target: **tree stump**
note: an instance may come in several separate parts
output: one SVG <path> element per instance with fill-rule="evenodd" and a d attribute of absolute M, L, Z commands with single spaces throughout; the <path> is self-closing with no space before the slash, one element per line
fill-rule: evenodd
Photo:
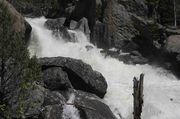
<path fill-rule="evenodd" d="M 144 74 L 141 74 L 140 77 L 139 81 L 136 77 L 134 77 L 133 84 L 134 88 L 133 86 L 134 92 L 133 91 L 134 102 L 134 109 L 133 116 L 134 114 L 134 119 L 141 119 L 142 108 L 143 104 L 143 86 Z"/>

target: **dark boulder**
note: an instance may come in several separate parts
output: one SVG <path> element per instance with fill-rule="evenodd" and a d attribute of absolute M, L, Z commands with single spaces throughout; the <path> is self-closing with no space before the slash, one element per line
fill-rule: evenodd
<path fill-rule="evenodd" d="M 62 25 L 64 24 L 66 18 L 59 18 L 57 19 L 50 19 L 46 21 L 44 25 L 45 25 L 46 28 L 53 31 L 53 36 L 54 34 L 57 38 L 58 36 L 62 37 L 62 38 L 67 40 L 68 41 L 72 41 L 73 39 L 68 31 L 68 29 Z"/>
<path fill-rule="evenodd" d="M 44 107 L 50 105 L 52 105 L 61 104 L 61 105 L 65 103 L 67 101 L 65 99 L 59 92 L 46 90 L 44 96 L 43 108 Z"/>
<path fill-rule="evenodd" d="M 68 21 L 66 22 L 70 21 L 69 22 L 72 20 L 78 21 L 84 17 L 86 17 L 88 19 L 88 23 L 90 28 L 90 30 L 92 30 L 95 23 L 96 11 L 96 0 L 78 0 L 78 2 L 76 4 L 75 8 L 70 17 Z"/>
<path fill-rule="evenodd" d="M 107 40 L 106 41 L 107 32 L 107 28 L 105 24 L 99 21 L 96 21 L 96 23 L 93 29 L 93 31 L 91 35 L 91 42 L 97 46 L 97 47 L 102 48 L 107 48 L 107 47 L 109 44 Z"/>
<path fill-rule="evenodd" d="M 134 15 L 133 14 L 132 18 L 134 26 L 139 32 L 139 37 L 135 38 L 134 41 L 134 42 L 138 44 L 140 48 L 142 54 L 147 55 L 159 55 L 159 50 L 161 50 L 163 48 L 165 40 L 166 40 L 166 34 L 164 29 L 161 25 L 157 23 L 153 20 L 147 20 L 141 17 Z"/>
<path fill-rule="evenodd" d="M 76 23 L 76 21 L 75 23 L 73 19 L 71 22 L 73 23 L 70 23 L 70 25 L 71 29 L 76 30 L 78 30 L 82 32 L 86 35 L 89 40 L 90 38 L 90 31 L 88 23 L 88 21 L 84 16 L 81 20 L 80 18 L 80 21 Z"/>
<path fill-rule="evenodd" d="M 58 29 L 58 28 L 63 26 L 65 22 L 66 18 L 62 17 L 62 18 L 53 19 L 49 19 L 45 22 L 45 26 L 49 29 L 54 30 L 54 29 Z"/>
<path fill-rule="evenodd" d="M 70 90 L 68 92 L 64 92 L 64 94 L 67 99 L 69 98 L 69 94 L 71 94 L 75 95 L 74 101 L 73 101 L 75 105 L 75 107 L 79 109 L 80 115 L 82 119 L 116 119 L 116 118 L 108 106 L 101 101 L 101 99 L 100 99 L 96 96 L 92 94 L 83 92 L 82 91 Z"/>
<path fill-rule="evenodd" d="M 39 117 L 41 119 L 64 119 L 62 118 L 63 112 L 63 105 L 57 104 L 55 105 L 49 105 L 44 107 Z"/>
<path fill-rule="evenodd" d="M 107 6 L 104 13 L 104 24 L 106 25 L 107 29 L 106 39 L 105 40 L 108 44 L 107 48 L 111 47 L 115 47 L 119 49 L 120 49 L 124 46 L 126 41 L 130 41 L 136 36 L 138 32 L 136 30 L 133 25 L 133 23 L 131 19 L 131 15 L 130 14 L 124 6 L 120 4 L 115 0 L 109 0 L 111 1 L 107 1 Z"/>
<path fill-rule="evenodd" d="M 146 0 L 118 0 L 118 3 L 124 5 L 122 6 L 126 6 L 125 7 L 129 12 L 134 13 L 139 16 L 145 16 L 146 17 L 147 16 L 148 8 L 146 4 Z"/>
<path fill-rule="evenodd" d="M 44 87 L 41 86 L 35 83 L 31 84 L 33 85 L 32 88 L 31 88 L 27 90 L 22 89 L 19 87 L 17 87 L 12 91 L 6 94 L 4 98 L 8 104 L 10 110 L 9 111 L 10 116 L 14 118 L 18 118 L 22 117 L 22 113 L 24 117 L 29 118 L 27 117 L 37 118 L 41 110 L 44 100 L 44 94 L 45 90 Z M 19 109 L 22 109 L 22 112 L 20 112 L 21 110 Z M 12 88 L 11 86 L 10 88 Z"/>
<path fill-rule="evenodd" d="M 69 88 L 72 88 L 72 86 L 68 78 L 68 77 L 67 73 L 63 71 L 60 67 L 51 67 L 45 70 L 43 70 L 43 74 L 42 78 L 44 82 L 46 88 L 50 89 L 51 90 L 65 90 Z"/>
<path fill-rule="evenodd" d="M 93 93 L 102 98 L 105 94 L 107 89 L 107 84 L 105 78 L 98 72 L 93 70 L 90 65 L 87 64 L 82 62 L 81 60 L 71 59 L 72 58 L 59 57 L 56 57 L 52 58 L 43 58 L 39 59 L 39 63 L 41 64 L 42 68 L 43 69 L 47 69 L 51 67 L 61 67 L 68 75 L 68 77 L 72 85 L 75 89 L 81 90 Z"/>

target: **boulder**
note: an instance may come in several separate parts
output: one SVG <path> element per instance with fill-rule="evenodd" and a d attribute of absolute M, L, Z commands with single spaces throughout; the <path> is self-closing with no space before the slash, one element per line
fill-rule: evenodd
<path fill-rule="evenodd" d="M 87 64 L 82 62 L 81 60 L 71 59 L 72 58 L 59 57 L 55 57 L 53 58 L 43 58 L 39 59 L 39 62 L 42 67 L 42 69 L 47 69 L 51 67 L 59 67 L 68 74 L 68 77 L 72 85 L 75 89 L 81 90 L 93 93 L 102 98 L 105 94 L 107 89 L 107 83 L 104 77 L 98 72 L 93 70 L 90 65 Z"/>
<path fill-rule="evenodd" d="M 105 35 L 106 37 L 105 41 L 108 42 L 105 44 L 108 44 L 107 48 L 111 47 L 115 47 L 119 49 L 120 49 L 124 46 L 126 41 L 130 41 L 135 37 L 138 32 L 136 30 L 133 25 L 133 23 L 131 19 L 131 15 L 130 14 L 123 5 L 119 4 L 116 0 L 109 0 L 111 1 L 107 1 L 107 6 L 104 13 L 104 23 L 106 26 L 107 31 Z"/>
<path fill-rule="evenodd" d="M 97 46 L 97 47 L 102 48 L 107 48 L 108 44 L 109 45 L 108 41 L 106 41 L 107 39 L 106 38 L 107 32 L 107 28 L 105 24 L 99 21 L 96 21 L 96 23 L 93 29 L 93 32 L 91 34 L 91 42 Z"/>
<path fill-rule="evenodd" d="M 86 93 L 81 91 L 73 90 L 69 90 L 68 92 L 64 92 L 64 94 L 67 99 L 69 98 L 69 94 L 73 94 L 75 97 L 73 101 L 75 106 L 79 111 L 80 115 L 82 119 L 116 119 L 116 118 L 108 106 L 101 101 L 101 99 L 100 99 L 96 96 L 90 93 Z"/>
<path fill-rule="evenodd" d="M 27 89 L 29 90 L 21 89 L 20 87 L 16 87 L 16 89 L 15 89 L 9 93 L 4 97 L 4 101 L 5 99 L 8 103 L 8 107 L 9 105 L 10 111 L 9 109 L 11 115 L 10 116 L 14 118 L 19 118 L 23 116 L 27 117 L 26 118 L 30 117 L 35 118 L 37 118 L 40 113 L 44 100 L 44 94 L 45 90 L 44 87 L 41 86 L 35 83 L 34 82 L 32 88 Z M 23 109 L 23 112 L 19 112 L 22 111 L 19 109 Z M 20 115 L 23 114 L 25 115 Z"/>
<path fill-rule="evenodd" d="M 65 22 L 66 18 L 62 17 L 62 18 L 53 19 L 49 19 L 45 22 L 45 26 L 49 29 L 54 30 L 54 29 L 58 29 L 58 28 L 63 26 Z"/>
<path fill-rule="evenodd" d="M 58 104 L 63 105 L 66 101 L 66 100 L 59 92 L 55 91 L 46 90 L 44 96 L 43 108 L 44 107 L 50 105 L 54 105 Z"/>
<path fill-rule="evenodd" d="M 13 28 L 15 32 L 21 35 L 26 42 L 29 40 L 30 34 L 32 29 L 31 27 L 25 20 L 21 15 L 21 14 L 17 12 L 15 8 L 8 2 L 4 0 L 0 0 L 0 3 L 2 3 L 2 5 L 7 6 L 7 11 L 8 11 L 13 22 L 12 26 L 12 30 Z M 1 11 L 1 7 L 0 9 Z"/>
<path fill-rule="evenodd" d="M 52 67 L 50 68 L 49 68 L 45 70 L 43 70 L 43 73 L 42 78 L 44 82 L 46 88 L 47 88 L 51 90 L 65 90 L 69 88 L 72 88 L 72 86 L 68 78 L 68 77 L 67 73 L 63 71 L 60 67 Z"/>
<path fill-rule="evenodd" d="M 39 117 L 43 119 L 64 119 L 62 118 L 63 110 L 63 105 L 57 104 L 55 105 L 49 105 L 44 107 Z"/>
<path fill-rule="evenodd" d="M 59 37 L 59 36 L 63 38 L 64 40 L 69 41 L 73 41 L 73 39 L 68 31 L 68 29 L 64 26 L 63 25 L 65 21 L 66 18 L 59 18 L 57 19 L 50 19 L 46 21 L 44 25 L 45 25 L 46 28 L 53 31 L 53 35 L 57 36 L 55 37 Z"/>
<path fill-rule="evenodd" d="M 78 21 L 84 17 L 86 17 L 88 20 L 88 25 L 89 23 L 90 30 L 92 30 L 95 23 L 96 11 L 96 0 L 78 0 L 76 4 L 75 8 L 70 17 L 70 20 L 69 21 L 73 20 Z"/>
<path fill-rule="evenodd" d="M 180 51 L 180 35 L 171 35 L 173 36 L 169 36 L 167 39 L 167 41 L 165 45 L 165 50 L 170 53 L 178 53 L 179 55 Z"/>
<path fill-rule="evenodd" d="M 76 21 L 75 23 L 73 19 L 70 24 L 71 29 L 76 30 L 78 30 L 82 32 L 86 35 L 89 40 L 90 38 L 90 31 L 88 23 L 88 21 L 84 16 L 80 21 L 76 23 Z"/>

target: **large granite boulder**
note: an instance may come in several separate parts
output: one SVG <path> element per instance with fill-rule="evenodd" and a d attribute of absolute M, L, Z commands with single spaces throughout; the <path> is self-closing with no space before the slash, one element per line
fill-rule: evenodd
<path fill-rule="evenodd" d="M 105 44 L 108 44 L 107 48 L 110 47 L 115 47 L 120 49 L 121 48 L 124 46 L 126 41 L 131 41 L 133 37 L 134 38 L 137 33 L 136 29 L 134 28 L 133 23 L 131 19 L 130 14 L 123 5 L 119 4 L 116 0 L 109 0 L 111 1 L 107 1 L 107 6 L 104 13 L 104 23 L 106 26 L 107 31 L 105 35 L 106 35 L 106 40 L 104 41 L 108 42 Z"/>
<path fill-rule="evenodd" d="M 21 15 L 21 14 L 16 11 L 16 10 L 10 3 L 5 0 L 0 0 L 0 4 L 7 7 L 7 12 L 9 13 L 13 23 L 12 25 L 12 29 L 17 33 L 21 35 L 23 39 L 27 42 L 29 40 L 31 31 L 32 29 L 31 27 L 25 20 Z M 3 7 L 1 7 L 0 10 L 0 12 L 2 12 L 4 11 L 1 11 Z M 1 14 L 3 13 L 0 13 Z"/>
<path fill-rule="evenodd" d="M 67 73 L 63 71 L 60 67 L 51 67 L 53 68 L 49 68 L 45 70 L 43 70 L 43 73 L 42 78 L 46 88 L 50 89 L 51 90 L 65 90 L 69 88 L 72 88 L 72 86 L 68 78 L 68 77 Z"/>
<path fill-rule="evenodd" d="M 76 2 L 75 8 L 71 15 L 69 19 L 69 22 L 72 20 L 78 21 L 84 17 L 86 17 L 88 19 L 88 23 L 90 28 L 90 30 L 92 30 L 95 23 L 96 11 L 96 0 L 78 0 L 77 4 Z"/>
<path fill-rule="evenodd" d="M 77 22 L 73 20 L 71 20 L 70 24 L 70 28 L 73 30 L 78 30 L 82 32 L 86 35 L 89 40 L 90 38 L 90 31 L 88 23 L 88 21 L 84 16 L 82 19 L 81 18 L 79 22 Z"/>
<path fill-rule="evenodd" d="M 72 85 L 75 89 L 81 90 L 93 93 L 102 98 L 105 94 L 107 89 L 107 84 L 105 78 L 98 72 L 93 70 L 90 65 L 87 64 L 82 62 L 81 60 L 71 59 L 72 58 L 59 57 L 56 57 L 52 58 L 43 58 L 39 59 L 39 63 L 41 64 L 42 68 L 42 69 L 46 69 L 54 67 L 59 67 L 68 74 L 68 77 Z"/>

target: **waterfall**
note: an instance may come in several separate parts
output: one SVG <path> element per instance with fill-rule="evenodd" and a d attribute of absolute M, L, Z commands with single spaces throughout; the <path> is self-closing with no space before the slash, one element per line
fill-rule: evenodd
<path fill-rule="evenodd" d="M 48 30 L 44 27 L 45 18 L 36 18 L 34 19 L 26 19 L 31 24 L 32 28 L 32 36 L 29 48 L 31 55 L 36 55 L 39 57 L 53 57 L 60 56 L 69 57 L 77 59 L 81 59 L 84 62 L 91 65 L 93 69 L 100 72 L 105 77 L 108 84 L 108 88 L 107 93 L 104 98 L 103 101 L 110 107 L 113 112 L 117 117 L 119 119 L 118 114 L 121 114 L 124 119 L 132 119 L 133 107 L 133 98 L 132 94 L 133 90 L 133 76 L 139 76 L 140 72 L 145 74 L 144 87 L 144 103 L 142 115 L 142 119 L 180 119 L 180 81 L 171 73 L 166 70 L 159 67 L 148 65 L 128 65 L 113 58 L 103 56 L 100 52 L 101 49 L 99 49 L 89 42 L 83 33 L 75 31 L 76 33 L 77 42 L 73 43 L 74 42 L 67 42 L 63 39 L 60 36 L 56 37 L 52 35 L 52 31 Z M 87 46 L 91 46 L 91 49 L 87 49 Z"/>
<path fill-rule="evenodd" d="M 80 116 L 78 110 L 72 105 L 64 105 L 63 109 L 63 113 L 62 118 L 65 119 L 80 119 Z M 75 99 L 75 95 L 73 94 L 71 94 L 69 100 L 66 102 L 69 103 L 73 104 Z"/>

